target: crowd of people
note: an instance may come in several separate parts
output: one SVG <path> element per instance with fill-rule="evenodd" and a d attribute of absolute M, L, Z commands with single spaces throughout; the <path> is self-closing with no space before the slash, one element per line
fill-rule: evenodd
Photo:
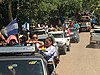
<path fill-rule="evenodd" d="M 45 40 L 45 42 L 43 42 L 38 40 L 38 35 L 37 34 L 33 34 L 32 37 L 31 36 L 29 40 L 25 35 L 24 35 L 20 37 L 17 38 L 16 35 L 10 35 L 6 40 L 4 37 L 0 32 L 0 46 L 23 46 L 35 44 L 37 50 L 42 50 L 42 47 L 46 48 L 44 49 L 46 50 L 42 52 L 46 55 L 46 59 L 48 63 L 48 65 L 47 66 L 49 70 L 49 74 L 53 73 L 52 72 L 59 62 L 59 58 L 58 57 L 56 48 L 53 46 L 53 42 L 54 42 L 52 37 L 48 36 Z M 50 26 L 46 25 L 39 25 L 36 27 L 45 29 L 46 33 L 46 34 L 51 31 L 63 31 L 67 34 L 69 35 L 67 36 L 70 36 L 70 32 L 69 27 L 73 27 L 78 28 L 78 26 L 77 22 L 73 23 L 75 22 L 67 23 L 69 22 L 64 22 L 64 24 L 63 25 L 59 27 L 58 25 L 55 25 L 55 27 L 52 26 L 52 23 Z M 55 63 L 55 67 L 54 66 L 53 64 Z"/>
<path fill-rule="evenodd" d="M 25 43 L 27 43 L 29 44 L 27 45 L 31 44 L 35 44 L 37 49 L 38 50 L 42 49 L 40 48 L 44 46 L 45 47 L 45 51 L 42 52 L 46 55 L 45 59 L 47 60 L 48 64 L 47 66 L 49 71 L 49 74 L 51 74 L 54 69 L 54 59 L 57 59 L 57 51 L 55 47 L 53 45 L 53 39 L 51 37 L 47 37 L 45 40 L 45 43 L 41 42 L 43 41 L 38 41 L 38 35 L 34 34 L 33 34 L 31 39 L 26 40 L 26 41 L 24 44 L 25 45 Z M 15 46 L 19 46 L 24 45 L 22 44 L 20 44 L 19 41 L 15 35 L 10 35 L 7 39 L 7 41 L 1 33 L 0 34 L 0 46 L 12 46 L 10 47 Z M 55 64 L 55 68 L 56 66 L 58 64 Z"/>

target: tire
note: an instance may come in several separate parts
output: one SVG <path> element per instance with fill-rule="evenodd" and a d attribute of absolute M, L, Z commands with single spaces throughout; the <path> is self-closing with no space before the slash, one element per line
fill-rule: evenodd
<path fill-rule="evenodd" d="M 90 46 L 92 44 L 90 40 Z"/>
<path fill-rule="evenodd" d="M 64 55 L 66 55 L 66 49 L 67 51 L 66 45 L 64 45 L 62 53 Z"/>
<path fill-rule="evenodd" d="M 94 44 L 94 43 L 90 41 L 90 45 L 93 44 Z"/>
<path fill-rule="evenodd" d="M 91 41 L 92 37 L 91 36 L 90 39 L 90 45 L 93 44 L 95 44 Z"/>
<path fill-rule="evenodd" d="M 76 38 L 74 43 L 77 43 L 78 42 Z"/>
<path fill-rule="evenodd" d="M 67 51 L 70 51 L 70 47 L 69 48 L 68 46 Z"/>
<path fill-rule="evenodd" d="M 78 40 L 77 38 L 76 43 L 79 43 L 79 39 Z"/>
<path fill-rule="evenodd" d="M 75 42 L 78 43 L 78 41 Z"/>
<path fill-rule="evenodd" d="M 70 51 L 71 44 L 70 42 L 68 48 L 67 46 L 67 51 Z"/>

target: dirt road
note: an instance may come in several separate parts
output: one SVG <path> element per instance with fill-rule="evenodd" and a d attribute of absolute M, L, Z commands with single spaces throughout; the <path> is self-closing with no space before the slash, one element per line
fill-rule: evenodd
<path fill-rule="evenodd" d="M 74 42 L 71 46 L 71 51 L 69 52 L 66 53 L 68 54 L 61 56 L 59 66 L 58 64 L 57 70 L 56 68 L 58 74 L 61 75 L 100 75 L 100 49 L 94 48 L 93 49 L 90 45 L 89 47 L 89 36 L 90 36 L 88 32 L 84 32 L 86 33 L 80 33 L 80 43 L 76 43 L 75 45 Z"/>

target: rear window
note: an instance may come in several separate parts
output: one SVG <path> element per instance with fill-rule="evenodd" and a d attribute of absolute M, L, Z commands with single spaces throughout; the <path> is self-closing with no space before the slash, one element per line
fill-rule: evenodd
<path fill-rule="evenodd" d="M 42 64 L 40 60 L 3 60 L 1 61 L 0 62 L 0 75 L 44 75 L 43 70 Z"/>
<path fill-rule="evenodd" d="M 100 31 L 94 31 L 94 33 L 100 33 Z"/>
<path fill-rule="evenodd" d="M 63 38 L 63 34 L 51 34 L 55 37 L 53 38 Z"/>
<path fill-rule="evenodd" d="M 33 31 L 32 34 L 35 34 L 40 35 L 45 34 L 45 31 Z"/>
<path fill-rule="evenodd" d="M 77 30 L 75 29 L 70 29 L 71 32 L 77 32 Z"/>

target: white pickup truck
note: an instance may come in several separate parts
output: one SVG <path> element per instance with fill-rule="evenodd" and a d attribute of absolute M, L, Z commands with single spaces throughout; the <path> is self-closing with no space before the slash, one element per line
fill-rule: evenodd
<path fill-rule="evenodd" d="M 100 29 L 92 29 L 90 33 L 90 44 L 100 44 Z"/>
<path fill-rule="evenodd" d="M 57 41 L 59 53 L 62 55 L 62 54 L 66 54 L 66 51 L 70 51 L 70 37 L 65 37 L 64 32 L 62 31 L 58 31 L 54 32 L 50 32 L 47 34 L 52 35 L 53 35 L 55 39 L 56 43 Z"/>

